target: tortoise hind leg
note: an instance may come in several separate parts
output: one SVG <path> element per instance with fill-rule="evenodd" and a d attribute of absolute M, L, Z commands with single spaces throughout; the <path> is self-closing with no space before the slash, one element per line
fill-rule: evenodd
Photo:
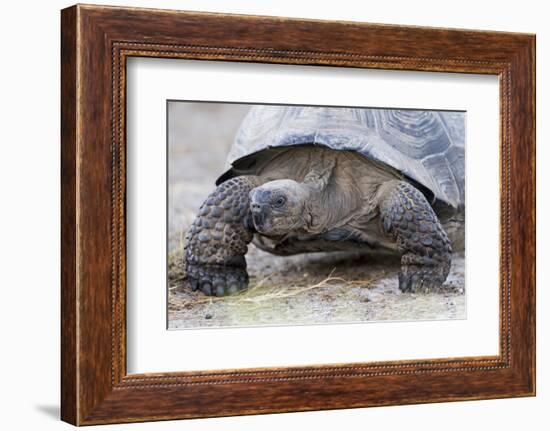
<path fill-rule="evenodd" d="M 193 290 L 200 289 L 204 294 L 220 296 L 244 289 L 248 286 L 245 255 L 253 234 L 246 223 L 249 216 L 249 191 L 255 187 L 257 182 L 255 177 L 241 176 L 229 180 L 221 184 L 207 198 L 200 208 L 199 213 L 187 234 L 185 242 L 184 265 L 187 278 Z"/>
<path fill-rule="evenodd" d="M 401 269 L 399 276 L 399 287 L 403 292 L 410 291 L 415 292 L 440 288 L 449 274 L 451 261 L 451 243 L 432 208 L 422 193 L 410 184 L 403 181 L 389 181 L 381 186 L 379 193 L 380 198 L 379 202 L 380 218 L 384 234 L 397 243 L 398 249 L 402 252 Z"/>

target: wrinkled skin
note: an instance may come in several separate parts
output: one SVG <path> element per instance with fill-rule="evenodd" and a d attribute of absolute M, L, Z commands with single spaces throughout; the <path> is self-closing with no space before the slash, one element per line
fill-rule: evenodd
<path fill-rule="evenodd" d="M 208 295 L 224 295 L 236 292 L 249 286 L 245 257 L 248 245 L 253 239 L 260 248 L 281 255 L 286 255 L 304 252 L 359 249 L 372 251 L 379 249 L 391 250 L 401 255 L 401 270 L 398 280 L 401 291 L 421 291 L 441 287 L 449 272 L 451 260 L 451 242 L 437 215 L 423 194 L 398 173 L 354 153 L 307 147 L 285 151 L 259 168 L 256 175 L 241 175 L 224 182 L 207 198 L 186 238 L 184 263 L 190 285 Z"/>
<path fill-rule="evenodd" d="M 283 236 L 293 232 L 305 232 L 307 225 L 306 203 L 310 197 L 311 193 L 308 187 L 293 180 L 276 180 L 264 184 L 253 189 L 249 194 L 251 214 L 255 230 L 260 234 L 271 237 Z"/>

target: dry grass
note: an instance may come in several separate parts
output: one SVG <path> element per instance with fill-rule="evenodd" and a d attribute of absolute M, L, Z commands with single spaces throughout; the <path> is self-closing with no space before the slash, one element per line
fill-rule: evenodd
<path fill-rule="evenodd" d="M 168 254 L 168 283 L 170 291 L 177 289 L 185 280 L 185 272 L 183 266 L 183 255 L 185 234 L 183 230 L 179 234 L 179 247 L 176 248 L 176 250 Z"/>
<path fill-rule="evenodd" d="M 182 262 L 183 257 L 181 251 L 176 251 L 168 254 L 168 282 L 170 291 L 178 289 L 184 281 L 186 277 Z"/>
<path fill-rule="evenodd" d="M 232 295 L 222 297 L 206 296 L 199 292 L 193 292 L 187 291 L 185 297 L 179 297 L 172 295 L 171 302 L 173 306 L 179 309 L 200 304 L 211 304 L 217 302 L 222 302 L 230 306 L 233 305 L 239 306 L 248 305 L 259 307 L 267 303 L 278 300 L 282 300 L 305 294 L 312 291 L 327 288 L 343 290 L 352 287 L 360 287 L 365 288 L 375 282 L 376 278 L 365 279 L 361 280 L 349 280 L 339 277 L 333 275 L 336 269 L 334 267 L 329 276 L 317 281 L 303 284 L 299 282 L 289 285 L 269 284 L 272 274 L 257 281 L 252 278 L 248 289 Z M 183 287 L 185 275 L 180 268 L 180 272 L 172 280 L 176 284 L 169 289 L 174 291 Z"/>

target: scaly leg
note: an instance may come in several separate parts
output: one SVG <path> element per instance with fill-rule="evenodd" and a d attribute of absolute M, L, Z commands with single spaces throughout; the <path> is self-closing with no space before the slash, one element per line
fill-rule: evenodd
<path fill-rule="evenodd" d="M 401 266 L 401 271 L 399 275 L 399 288 L 404 292 L 410 291 L 414 292 L 439 288 L 445 281 L 449 273 L 451 261 L 451 243 L 432 208 L 422 193 L 409 183 L 402 181 L 389 181 L 381 186 L 379 193 L 379 206 L 381 223 L 385 234 L 390 238 L 396 241 L 398 248 L 402 251 Z"/>
<path fill-rule="evenodd" d="M 223 183 L 212 192 L 201 206 L 198 215 L 187 234 L 185 243 L 184 264 L 188 280 L 193 290 L 199 289 L 207 295 L 221 296 L 247 288 L 248 284 L 245 255 L 247 251 L 247 246 L 253 238 L 253 232 L 248 228 L 247 220 L 250 216 L 249 201 L 249 192 L 259 183 L 255 176 L 241 176 L 229 180 Z"/>

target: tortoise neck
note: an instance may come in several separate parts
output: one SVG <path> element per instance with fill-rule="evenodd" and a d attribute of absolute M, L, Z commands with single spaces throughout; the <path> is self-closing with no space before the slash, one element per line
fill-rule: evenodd
<path fill-rule="evenodd" d="M 351 190 L 343 190 L 338 183 L 333 177 L 331 169 L 331 174 L 320 181 L 309 181 L 307 176 L 302 185 L 307 192 L 306 196 L 304 216 L 306 221 L 306 227 L 307 233 L 314 234 L 323 233 L 334 227 L 349 214 L 349 209 L 356 206 L 355 201 L 357 197 Z"/>

